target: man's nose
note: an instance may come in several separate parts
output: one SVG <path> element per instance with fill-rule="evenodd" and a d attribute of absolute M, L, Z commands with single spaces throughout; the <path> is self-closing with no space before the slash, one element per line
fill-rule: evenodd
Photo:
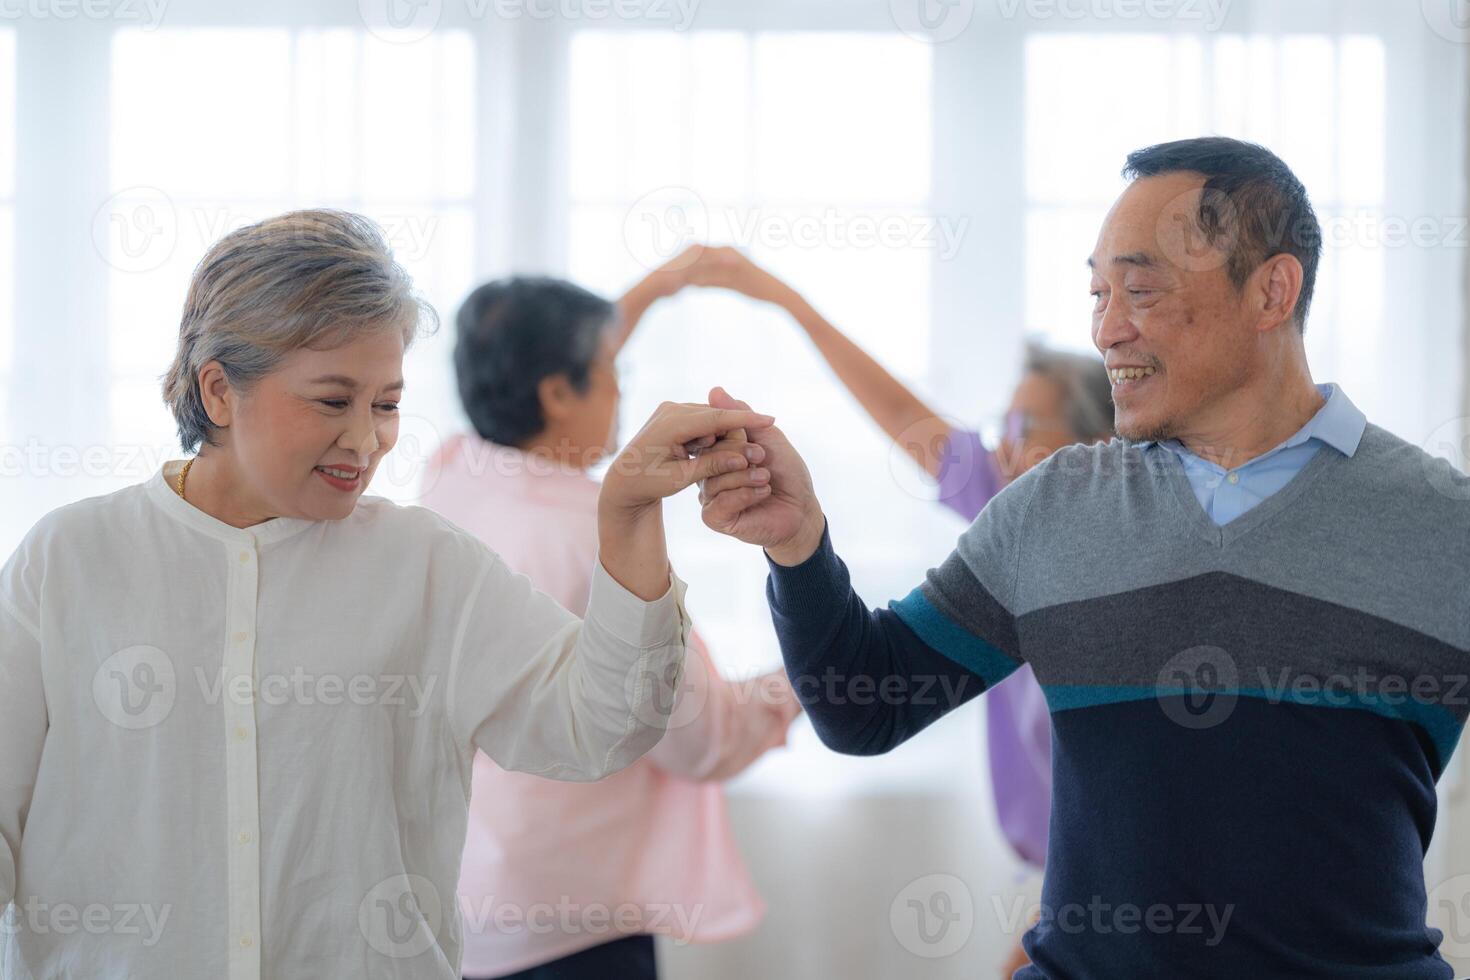
<path fill-rule="evenodd" d="M 1099 321 L 1094 333 L 1095 346 L 1101 351 L 1105 352 L 1118 344 L 1137 339 L 1138 333 L 1127 314 L 1125 305 L 1115 300 L 1110 300 Z"/>

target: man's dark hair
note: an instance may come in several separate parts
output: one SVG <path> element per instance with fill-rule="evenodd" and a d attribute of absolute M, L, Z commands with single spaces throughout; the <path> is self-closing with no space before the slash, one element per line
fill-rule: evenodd
<path fill-rule="evenodd" d="M 471 293 L 456 313 L 457 338 L 453 358 L 461 401 L 472 426 L 482 438 L 501 445 L 518 446 L 542 431 L 545 425 L 537 386 L 544 377 L 565 374 L 575 391 L 584 392 L 589 384 L 589 370 L 606 330 L 617 319 L 615 304 L 567 281 L 543 277 L 512 277 L 484 284 Z"/>
<path fill-rule="evenodd" d="M 1210 245 L 1227 249 L 1227 273 L 1237 289 L 1243 288 L 1250 275 L 1266 260 L 1280 254 L 1290 254 L 1303 265 L 1303 281 L 1295 312 L 1297 327 L 1304 332 L 1323 242 L 1321 228 L 1304 186 L 1288 166 L 1270 150 L 1258 145 L 1224 137 L 1203 137 L 1150 146 L 1130 153 L 1122 173 L 1127 180 L 1181 172 L 1194 172 L 1206 177 L 1198 217 L 1199 228 Z"/>

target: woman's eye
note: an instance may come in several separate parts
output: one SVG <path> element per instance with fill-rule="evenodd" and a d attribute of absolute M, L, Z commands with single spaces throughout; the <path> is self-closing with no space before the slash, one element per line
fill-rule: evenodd
<path fill-rule="evenodd" d="M 389 412 L 396 412 L 400 409 L 398 403 L 382 403 L 377 407 L 381 410 Z"/>
<path fill-rule="evenodd" d="M 335 399 L 318 400 L 326 406 L 334 408 L 344 408 L 348 404 L 345 400 Z"/>

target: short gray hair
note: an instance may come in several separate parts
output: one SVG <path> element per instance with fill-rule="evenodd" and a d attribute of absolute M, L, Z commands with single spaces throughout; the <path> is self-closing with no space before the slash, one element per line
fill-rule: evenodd
<path fill-rule="evenodd" d="M 290 352 L 303 348 L 331 349 L 374 330 L 397 329 L 409 348 L 425 318 L 434 330 L 439 322 L 433 308 L 415 292 L 411 278 L 395 259 L 381 229 L 367 217 L 339 210 L 321 209 L 290 212 L 235 230 L 214 243 L 194 269 L 181 320 L 176 358 L 163 378 L 163 398 L 175 418 L 182 448 L 191 453 L 203 442 L 213 446 L 213 424 L 206 413 L 198 380 L 202 367 L 218 360 L 231 386 L 244 391 L 277 367 Z"/>
<path fill-rule="evenodd" d="M 1103 362 L 1097 357 L 1054 350 L 1036 342 L 1028 342 L 1025 351 L 1025 372 L 1038 374 L 1055 384 L 1061 390 L 1064 412 L 1074 435 L 1081 441 L 1106 440 L 1114 435 L 1114 416 L 1110 382 Z"/>

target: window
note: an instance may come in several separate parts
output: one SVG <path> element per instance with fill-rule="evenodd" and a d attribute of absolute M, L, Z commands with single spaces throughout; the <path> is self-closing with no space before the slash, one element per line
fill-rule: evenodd
<path fill-rule="evenodd" d="M 16 106 L 15 67 L 16 49 L 14 31 L 0 29 L 0 392 L 12 391 L 11 379 L 14 366 L 14 217 L 15 195 L 15 116 Z M 0 446 L 10 442 L 8 397 L 0 397 Z"/>
<path fill-rule="evenodd" d="M 396 254 L 437 310 L 451 310 L 470 286 L 474 241 L 470 207 L 474 188 L 474 46 L 465 32 L 445 31 L 414 44 L 395 44 L 360 30 L 190 30 L 120 30 L 113 41 L 111 166 L 109 343 L 112 442 L 145 447 L 159 460 L 180 455 L 171 417 L 160 400 L 159 378 L 174 356 L 179 313 L 193 266 L 211 243 L 233 228 L 297 207 L 334 206 L 368 214 L 381 224 Z M 413 408 L 404 412 L 399 446 L 381 465 L 371 492 L 404 500 L 415 494 L 419 463 L 438 444 L 443 419 L 455 415 L 446 330 L 434 337 L 421 339 L 407 357 L 405 372 Z"/>
<path fill-rule="evenodd" d="M 1362 357 L 1383 341 L 1384 241 L 1396 227 L 1384 216 L 1385 105 L 1385 51 L 1377 37 L 1312 35 L 1183 37 L 1173 35 L 1032 35 L 1026 42 L 1026 326 L 1056 345 L 1091 351 L 1089 301 L 1084 265 L 1106 211 L 1126 184 L 1118 173 L 1128 151 L 1149 144 L 1211 132 L 1263 143 L 1281 155 L 1307 186 L 1324 230 L 1324 252 L 1307 332 L 1308 355 L 1318 381 L 1341 381 L 1361 407 L 1386 399 L 1375 357 Z M 1106 76 L 1114 90 L 1161 92 L 1157 100 L 1140 100 L 1127 113 L 1099 112 L 1092 101 L 1077 97 L 1089 79 Z"/>
<path fill-rule="evenodd" d="M 569 277 L 612 297 L 692 241 L 734 244 L 796 288 L 834 323 L 904 380 L 917 384 L 929 373 L 931 270 L 950 255 L 931 202 L 932 48 L 897 34 L 698 31 L 686 34 L 585 30 L 570 39 Z M 800 329 L 786 314 L 728 293 L 689 290 L 654 307 L 622 355 L 635 380 L 625 385 L 620 437 L 627 439 L 661 400 L 700 401 L 717 384 L 777 417 L 812 468 L 844 559 L 873 605 L 906 592 L 954 542 L 954 523 L 927 502 L 934 490 L 840 386 Z M 690 590 L 691 613 L 727 676 L 745 677 L 780 664 L 764 594 L 765 560 L 760 550 L 713 534 L 702 525 L 693 492 L 666 503 L 671 553 L 682 578 L 723 587 Z M 823 749 L 808 728 L 799 728 L 794 746 L 804 764 L 791 759 L 760 771 L 795 792 L 850 792 L 853 785 L 935 784 L 957 756 L 928 744 L 854 767 Z M 960 759 L 975 758 L 979 745 L 974 715 L 947 727 Z M 884 534 L 864 534 L 875 512 L 884 514 Z"/>

